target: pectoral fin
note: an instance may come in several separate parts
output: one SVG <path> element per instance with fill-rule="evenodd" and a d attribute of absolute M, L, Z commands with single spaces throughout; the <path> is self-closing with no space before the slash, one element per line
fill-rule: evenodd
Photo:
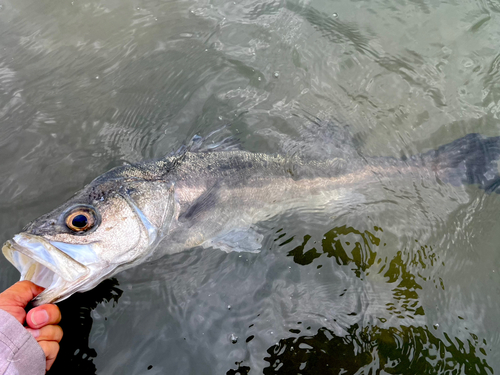
<path fill-rule="evenodd" d="M 218 201 L 219 184 L 215 184 L 215 185 L 203 194 L 188 208 L 186 212 L 182 213 L 179 217 L 179 222 L 183 222 L 192 221 L 202 216 L 207 212 L 213 209 L 216 205 Z"/>
<path fill-rule="evenodd" d="M 226 252 L 243 252 L 258 253 L 261 248 L 264 236 L 251 228 L 236 228 L 218 235 L 213 238 L 202 243 L 201 246 L 205 248 L 212 247 L 217 248 Z"/>

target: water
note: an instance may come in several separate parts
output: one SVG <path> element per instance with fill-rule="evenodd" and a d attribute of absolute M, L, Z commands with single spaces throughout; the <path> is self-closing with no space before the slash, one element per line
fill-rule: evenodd
<path fill-rule="evenodd" d="M 473 132 L 491 136 L 499 134 L 498 115 L 500 108 L 499 4 L 491 1 L 220 1 L 90 1 L 3 1 L 0 10 L 0 163 L 0 238 L 6 241 L 32 219 L 58 205 L 89 181 L 115 165 L 160 157 L 178 148 L 195 134 L 205 135 L 229 123 L 223 134 L 238 136 L 244 150 L 273 153 L 280 149 L 292 152 L 303 147 L 312 120 L 331 121 L 349 128 L 364 156 L 403 156 L 426 151 Z M 329 218 L 298 211 L 262 224 L 268 232 L 260 254 L 227 254 L 215 249 L 193 249 L 122 273 L 92 291 L 61 303 L 65 333 L 61 353 L 51 374 L 72 372 L 86 374 L 366 374 L 370 373 L 427 374 L 490 374 L 500 369 L 499 300 L 499 198 L 472 187 L 431 189 L 417 176 L 408 187 L 381 180 L 390 199 L 361 203 Z M 2 258 L 0 262 L 2 290 L 17 280 L 18 273 Z"/>

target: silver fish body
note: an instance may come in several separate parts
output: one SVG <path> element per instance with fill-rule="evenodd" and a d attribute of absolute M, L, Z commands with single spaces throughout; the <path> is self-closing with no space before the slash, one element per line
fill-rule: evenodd
<path fill-rule="evenodd" d="M 226 251 L 259 251 L 263 235 L 254 229 L 254 225 L 289 210 L 312 209 L 326 211 L 345 202 L 344 198 L 356 192 L 356 199 L 361 199 L 381 177 L 392 179 L 407 179 L 423 170 L 428 171 L 435 181 L 451 184 L 473 183 L 494 191 L 498 177 L 496 165 L 500 152 L 498 138 L 487 138 L 476 135 L 470 135 L 437 150 L 405 160 L 390 158 L 323 158 L 316 160 L 297 156 L 293 157 L 252 153 L 241 151 L 186 151 L 159 161 L 118 167 L 97 178 L 61 206 L 27 225 L 21 233 L 5 243 L 2 250 L 7 259 L 21 272 L 21 279 L 31 280 L 47 289 L 36 298 L 35 304 L 58 302 L 77 292 L 89 290 L 105 279 L 123 270 L 168 254 L 176 253 L 195 246 L 216 247 Z"/>

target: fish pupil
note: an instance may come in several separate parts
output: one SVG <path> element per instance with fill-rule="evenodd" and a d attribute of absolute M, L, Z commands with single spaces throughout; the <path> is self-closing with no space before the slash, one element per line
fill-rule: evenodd
<path fill-rule="evenodd" d="M 78 215 L 74 217 L 72 221 L 72 225 L 77 228 L 83 228 L 88 224 L 88 220 L 86 216 L 84 215 Z"/>

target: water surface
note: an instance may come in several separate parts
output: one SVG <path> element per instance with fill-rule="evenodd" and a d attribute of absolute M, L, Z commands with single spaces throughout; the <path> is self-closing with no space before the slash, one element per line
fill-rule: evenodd
<path fill-rule="evenodd" d="M 203 136 L 228 124 L 219 136 L 236 136 L 246 151 L 322 154 L 321 133 L 313 122 L 332 124 L 348 132 L 361 155 L 404 157 L 430 150 L 473 132 L 499 136 L 500 5 L 492 1 L 239 1 L 15 0 L 0 3 L 0 201 L 0 240 L 7 240 L 31 220 L 57 206 L 85 184 L 115 165 L 163 157 L 198 134 Z M 305 210 L 272 218 L 261 225 L 267 234 L 260 254 L 227 254 L 215 249 L 193 249 L 122 273 L 87 294 L 76 295 L 61 304 L 65 334 L 60 355 L 51 373 L 114 374 L 349 374 L 389 373 L 406 374 L 492 374 L 500 367 L 499 302 L 500 254 L 499 196 L 473 187 L 428 186 L 422 174 L 402 186 L 388 179 L 379 180 L 384 194 L 364 201 L 349 200 L 333 217 Z M 0 285 L 2 290 L 17 280 L 18 272 L 1 257 Z"/>

